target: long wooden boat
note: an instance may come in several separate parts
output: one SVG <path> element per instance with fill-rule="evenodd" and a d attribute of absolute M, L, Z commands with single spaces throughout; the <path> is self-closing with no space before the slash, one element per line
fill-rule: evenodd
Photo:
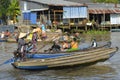
<path fill-rule="evenodd" d="M 32 58 L 25 60 L 27 61 L 17 61 L 11 64 L 15 67 L 15 68 L 29 70 L 37 70 L 37 69 L 41 70 L 55 68 L 71 66 L 73 67 L 78 65 L 81 66 L 85 64 L 89 64 L 98 62 L 107 60 L 108 59 L 115 54 L 115 52 L 119 49 L 117 48 L 112 48 L 100 47 L 98 48 L 90 49 L 82 51 L 76 51 L 69 53 L 65 52 L 67 53 L 64 53 L 65 54 L 61 56 L 52 57 L 37 59 L 30 59 Z M 69 55 L 64 55 L 66 54 L 67 54 Z M 58 53 L 61 54 L 62 54 L 62 53 Z"/>

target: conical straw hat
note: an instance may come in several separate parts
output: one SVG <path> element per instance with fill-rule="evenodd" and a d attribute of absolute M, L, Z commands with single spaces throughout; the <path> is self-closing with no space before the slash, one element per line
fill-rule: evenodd
<path fill-rule="evenodd" d="M 38 31 L 35 29 L 34 28 L 32 32 L 33 32 L 33 33 Z"/>
<path fill-rule="evenodd" d="M 19 38 L 22 38 L 26 36 L 26 33 L 20 33 Z"/>

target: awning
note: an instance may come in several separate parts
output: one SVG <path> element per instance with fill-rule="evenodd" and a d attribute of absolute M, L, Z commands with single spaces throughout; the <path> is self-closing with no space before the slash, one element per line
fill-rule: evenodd
<path fill-rule="evenodd" d="M 120 13 L 120 9 L 88 9 L 89 14 L 109 14 Z"/>
<path fill-rule="evenodd" d="M 47 8 L 43 8 L 41 9 L 34 9 L 26 10 L 22 11 L 22 13 L 35 11 L 44 11 L 49 9 Z"/>
<path fill-rule="evenodd" d="M 50 9 L 48 8 L 44 8 L 40 9 L 30 9 L 30 11 L 44 11 Z"/>

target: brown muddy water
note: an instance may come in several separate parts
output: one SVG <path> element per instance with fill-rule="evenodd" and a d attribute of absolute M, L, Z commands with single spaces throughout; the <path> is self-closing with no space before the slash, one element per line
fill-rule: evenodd
<path fill-rule="evenodd" d="M 120 78 L 120 50 L 119 50 L 113 57 L 108 60 L 104 62 L 101 62 L 91 66 L 82 68 L 79 67 L 66 69 L 57 70 L 53 70 L 37 71 L 31 71 L 21 70 L 13 68 L 11 64 L 7 64 L 0 66 L 0 80 L 119 80 Z M 1 63 L 7 60 L 13 56 L 12 53 L 16 48 L 17 44 L 15 43 L 0 43 L 0 63 Z M 113 47 L 118 46 L 120 48 L 120 32 L 113 32 L 111 35 L 111 39 L 112 45 Z M 48 46 L 44 49 L 46 49 L 50 46 Z"/>

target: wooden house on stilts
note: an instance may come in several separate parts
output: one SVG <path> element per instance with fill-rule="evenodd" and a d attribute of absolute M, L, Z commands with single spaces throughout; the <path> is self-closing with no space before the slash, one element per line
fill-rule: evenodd
<path fill-rule="evenodd" d="M 53 27 L 56 28 L 62 28 L 63 30 L 66 29 L 70 30 L 71 29 L 75 29 L 73 28 L 78 29 L 82 24 L 82 22 L 83 20 L 88 18 L 88 9 L 87 9 L 88 7 L 84 4 L 73 2 L 62 0 L 20 0 L 21 10 L 22 10 L 23 20 L 24 24 L 38 24 L 41 20 L 45 22 L 48 29 L 49 28 Z"/>
<path fill-rule="evenodd" d="M 79 3 L 83 3 L 87 5 L 88 7 L 88 20 L 91 22 L 95 23 L 96 26 L 100 29 L 110 30 L 111 29 L 120 28 L 120 4 L 108 3 L 94 3 L 90 0 L 67 0 L 65 1 L 70 1 Z"/>

